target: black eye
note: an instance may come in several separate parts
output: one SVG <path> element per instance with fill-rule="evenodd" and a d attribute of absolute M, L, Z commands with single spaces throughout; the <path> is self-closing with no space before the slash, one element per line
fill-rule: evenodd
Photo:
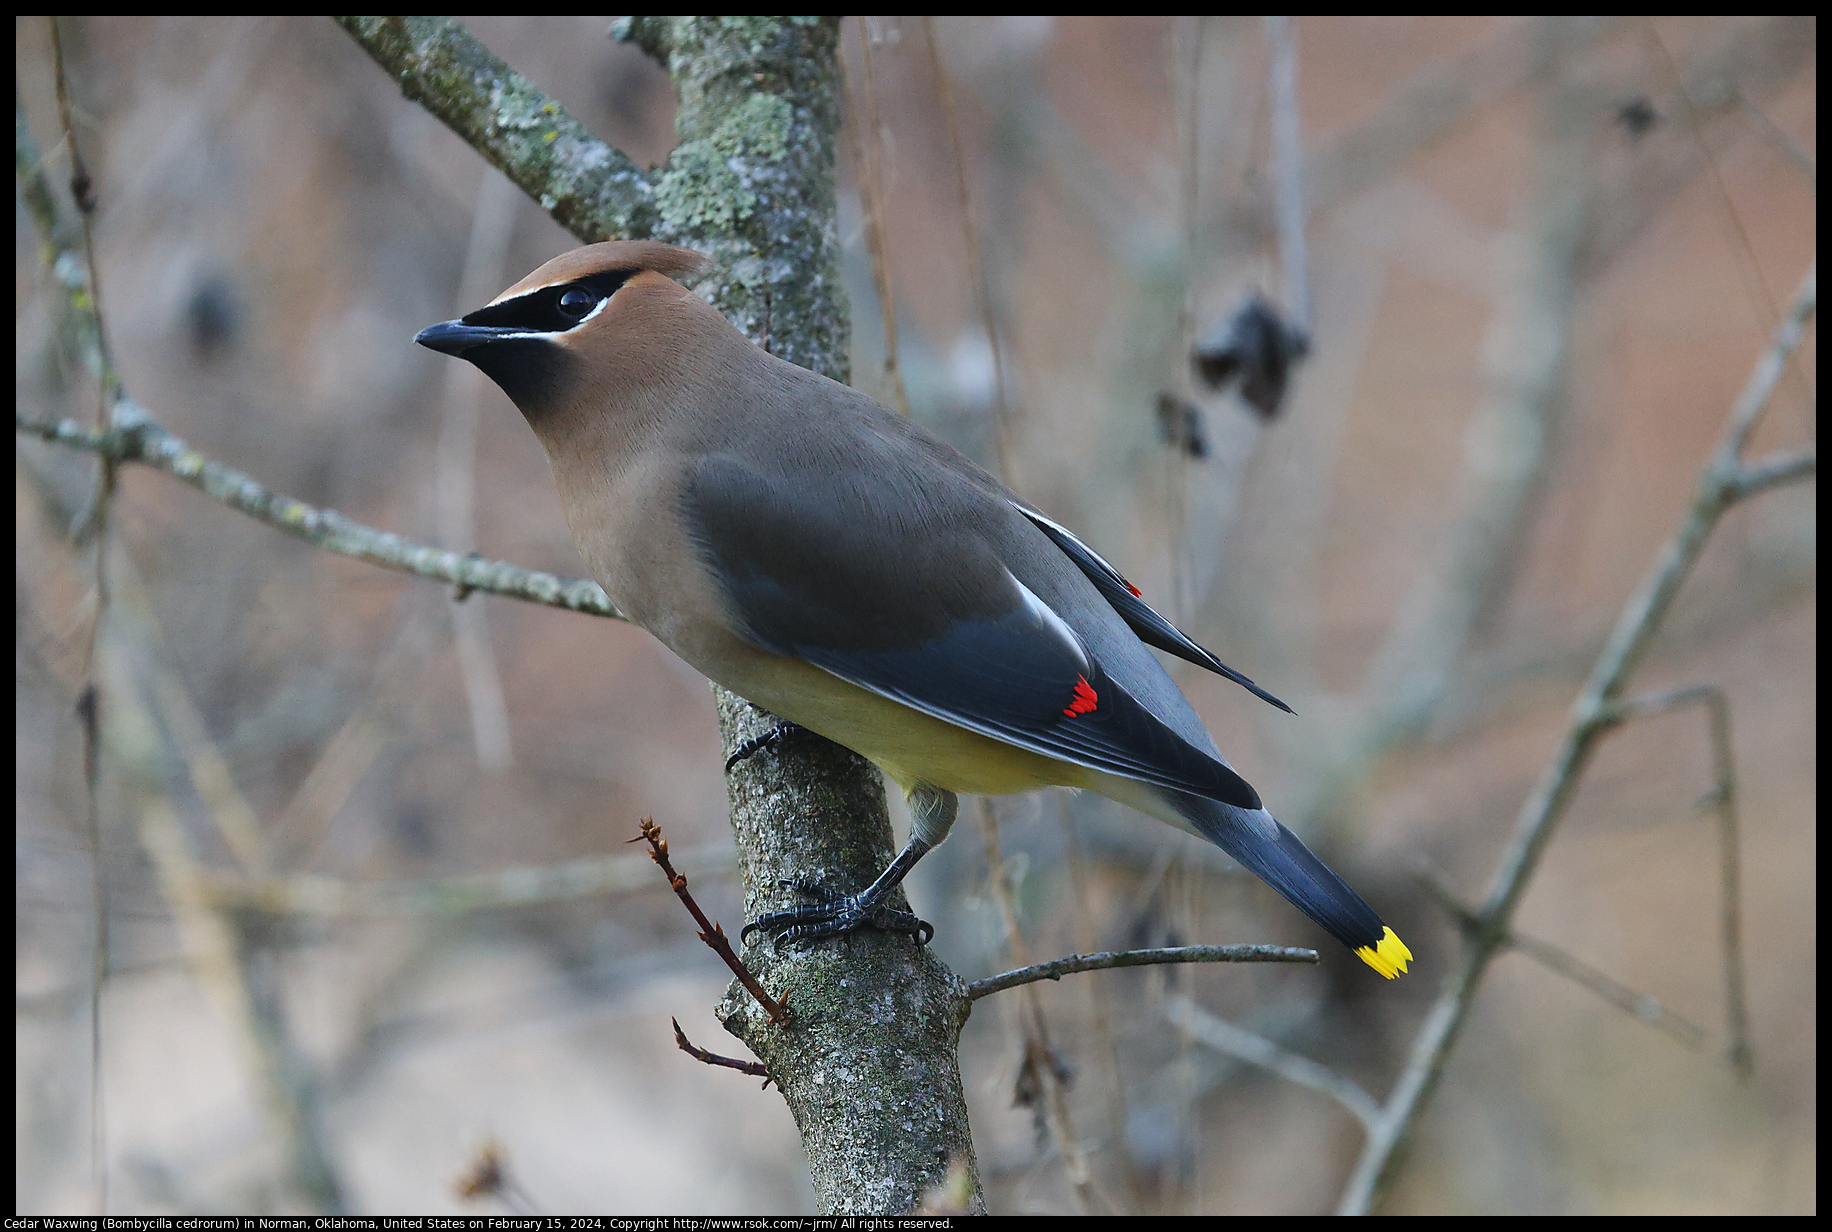
<path fill-rule="evenodd" d="M 583 318 L 597 302 L 597 298 L 585 291 L 575 287 L 567 290 L 559 297 L 558 306 L 561 312 L 573 318 Z"/>

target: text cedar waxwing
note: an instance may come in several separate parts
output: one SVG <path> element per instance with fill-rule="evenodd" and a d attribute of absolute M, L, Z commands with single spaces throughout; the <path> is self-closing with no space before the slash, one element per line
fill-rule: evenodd
<path fill-rule="evenodd" d="M 958 793 L 1007 794 L 1055 784 L 1092 790 L 1213 841 L 1389 979 L 1405 969 L 1412 955 L 1369 905 L 1264 809 L 1256 792 L 1226 763 L 1191 707 L 1147 647 L 1154 646 L 1229 677 L 1283 707 L 1157 615 L 1124 578 L 1078 539 L 957 452 L 857 391 L 768 354 L 676 280 L 705 266 L 700 254 L 654 242 L 608 242 L 576 249 L 547 263 L 472 314 L 421 331 L 418 343 L 474 363 L 515 401 L 547 452 L 571 533 L 588 567 L 618 609 L 711 679 L 780 717 L 861 753 L 903 788 L 913 819 L 911 841 L 870 888 L 814 906 L 770 914 L 752 924 L 780 942 L 829 936 L 868 923 L 928 935 L 928 926 L 882 903 L 904 874 L 951 829 Z"/>

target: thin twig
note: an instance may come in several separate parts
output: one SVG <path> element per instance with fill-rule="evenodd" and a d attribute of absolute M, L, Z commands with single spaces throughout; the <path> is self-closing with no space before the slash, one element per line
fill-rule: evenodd
<path fill-rule="evenodd" d="M 1617 698 L 1646 651 L 1720 517 L 1735 501 L 1744 465 L 1739 457 L 1816 308 L 1816 267 L 1809 270 L 1731 410 L 1723 435 L 1700 477 L 1697 493 L 1675 532 L 1624 609 L 1574 706 L 1566 736 L 1520 812 L 1515 832 L 1476 913 L 1481 926 L 1465 949 L 1460 965 L 1422 1023 L 1407 1062 L 1338 1204 L 1340 1213 L 1365 1213 L 1372 1209 L 1399 1166 L 1410 1129 L 1435 1092 L 1485 972 L 1503 944 L 1514 914 L 1604 732 L 1613 725 L 1610 715 Z"/>
<path fill-rule="evenodd" d="M 1775 453 L 1742 465 L 1724 480 L 1725 493 L 1730 499 L 1739 500 L 1775 487 L 1799 481 L 1813 474 L 1816 469 L 1816 445 L 1799 450 Z"/>
<path fill-rule="evenodd" d="M 434 493 L 438 538 L 450 549 L 469 553 L 475 546 L 475 458 L 483 374 L 474 365 L 461 363 L 441 365 L 444 383 Z M 454 602 L 450 607 L 452 636 L 471 724 L 473 744 L 479 768 L 497 773 L 514 767 L 511 731 L 485 605 Z M 470 311 L 499 287 L 521 195 L 506 178 L 485 169 L 473 205 L 471 228 L 457 294 L 457 316 Z"/>
<path fill-rule="evenodd" d="M 109 607 L 107 514 L 116 483 L 115 463 L 103 457 L 99 462 L 94 493 L 71 533 L 74 543 L 94 545 L 93 609 L 86 624 L 82 660 L 86 682 L 79 696 L 78 713 L 84 740 L 85 821 L 92 859 L 93 933 L 89 1033 L 91 1071 L 89 1111 L 92 1176 L 98 1215 L 106 1215 L 108 1206 L 105 1125 L 102 1071 L 102 998 L 108 975 L 109 915 L 103 853 L 100 802 L 100 712 L 104 698 L 94 671 L 95 646 Z M 62 139 L 71 160 L 70 192 L 76 204 L 82 248 L 81 269 L 86 298 L 72 310 L 82 313 L 95 344 L 97 387 L 96 424 L 98 431 L 111 427 L 111 408 L 119 396 L 119 383 L 106 336 L 95 255 L 93 218 L 96 208 L 93 181 L 82 156 L 72 112 L 67 68 L 58 19 L 52 15 L 49 20 L 54 63 L 55 89 Z M 30 142 L 21 105 L 18 134 Z M 46 243 L 52 243 L 60 228 L 47 228 Z M 45 206 L 55 210 L 55 199 L 45 193 Z"/>
<path fill-rule="evenodd" d="M 1271 47 L 1269 85 L 1272 134 L 1272 157 L 1281 268 L 1284 276 L 1284 307 L 1294 327 L 1308 339 L 1312 328 L 1308 283 L 1303 141 L 1297 82 L 1298 73 L 1295 21 L 1290 17 L 1274 15 L 1266 17 L 1266 35 Z"/>
<path fill-rule="evenodd" d="M 1738 101 L 1755 122 L 1758 129 L 1790 162 L 1806 176 L 1809 184 L 1816 191 L 1816 158 L 1794 137 L 1773 120 L 1759 104 L 1746 93 L 1738 90 Z"/>
<path fill-rule="evenodd" d="M 876 88 L 871 37 L 865 16 L 855 18 L 860 38 L 866 104 L 862 114 L 855 91 L 848 91 L 852 122 L 846 126 L 850 135 L 853 161 L 859 184 L 867 247 L 880 307 L 884 338 L 883 385 L 895 410 L 908 418 L 911 410 L 900 367 L 896 311 L 890 275 L 884 209 L 888 186 L 883 183 L 880 152 L 883 135 Z"/>
<path fill-rule="evenodd" d="M 211 906 L 273 915 L 324 918 L 387 918 L 455 915 L 468 912 L 570 900 L 595 895 L 625 893 L 653 885 L 650 859 L 628 855 L 594 855 L 545 865 L 517 866 L 494 872 L 431 879 L 385 882 L 360 882 L 310 875 L 250 879 L 236 874 L 201 869 L 196 873 L 198 894 Z M 730 843 L 713 843 L 688 849 L 679 859 L 698 876 L 715 876 L 732 871 Z"/>
<path fill-rule="evenodd" d="M 1324 1065 L 1290 1051 L 1263 1036 L 1209 1014 L 1184 996 L 1166 1002 L 1165 1016 L 1200 1043 L 1267 1070 L 1297 1084 L 1325 1094 L 1343 1106 L 1370 1132 L 1380 1116 L 1379 1103 L 1359 1084 Z"/>
<path fill-rule="evenodd" d="M 1047 1017 L 1033 984 L 1036 979 L 1057 978 L 1041 972 L 1031 979 L 1015 979 L 998 987 L 1023 986 L 1018 1012 L 1023 1054 L 1017 1083 L 1016 1102 L 1028 1105 L 1039 1118 L 1038 1130 L 1046 1122 L 1064 1158 L 1065 1171 L 1081 1213 L 1087 1213 L 1091 1192 L 1090 1171 L 1076 1135 L 1067 1104 L 1066 1087 L 1070 1072 L 1050 1043 Z M 1000 843 L 996 811 L 989 797 L 978 796 L 975 803 L 986 848 L 988 880 L 1004 925 L 1006 949 L 1021 968 L 1011 976 L 1030 970 L 1027 948 L 1018 920 L 1015 896 Z M 970 1003 L 977 995 L 978 982 L 969 988 Z M 991 977 L 995 983 L 1004 977 Z"/>
<path fill-rule="evenodd" d="M 34 421 L 16 411 L 16 428 L 57 444 L 111 455 L 119 461 L 139 463 L 168 473 L 222 504 L 323 549 L 383 567 L 456 586 L 592 615 L 623 619 L 594 580 L 565 578 L 427 545 L 359 523 L 331 509 L 322 509 L 270 490 L 242 472 L 206 457 L 151 418 L 136 402 L 122 400 L 115 430 L 99 433 L 68 420 Z"/>
<path fill-rule="evenodd" d="M 554 100 L 478 42 L 462 24 L 448 18 L 421 16 L 371 17 L 345 16 L 334 19 L 387 73 L 405 95 L 435 116 L 583 242 L 649 236 L 658 221 L 653 182 L 628 156 L 602 141 Z"/>
<path fill-rule="evenodd" d="M 1318 963 L 1319 956 L 1316 950 L 1270 945 L 1237 945 L 1215 946 L 1196 945 L 1074 955 L 1013 970 L 972 982 L 968 987 L 969 998 L 974 1000 L 1018 986 L 1044 980 L 1058 980 L 1065 975 L 1095 970 L 1165 964 L 1200 963 Z"/>
<path fill-rule="evenodd" d="M 1696 143 L 1712 177 L 1717 199 L 1734 238 L 1739 265 L 1749 291 L 1758 327 L 1776 318 L 1778 311 L 1775 295 L 1718 159 L 1705 135 L 1702 117 L 1668 47 L 1652 17 L 1643 15 L 1644 30 L 1668 81 L 1678 98 L 1686 130 Z M 1792 365 L 1794 381 L 1805 404 L 1812 402 L 1811 387 L 1797 364 Z M 1730 92 L 1731 101 L 1741 101 L 1745 95 L 1738 86 Z"/>
<path fill-rule="evenodd" d="M 1704 799 L 1717 813 L 1719 838 L 1720 892 L 1720 925 L 1723 948 L 1728 1045 L 1726 1056 L 1741 1078 L 1748 1080 L 1754 1066 L 1747 1012 L 1747 988 L 1742 937 L 1739 824 L 1737 810 L 1737 793 L 1728 696 L 1722 688 L 1710 684 L 1650 693 L 1618 703 L 1607 716 L 1619 723 L 1681 707 L 1701 704 L 1706 710 L 1713 762 L 1714 784 Z"/>
<path fill-rule="evenodd" d="M 1502 940 L 1503 947 L 1516 951 L 1590 991 L 1649 1026 L 1664 1032 L 1686 1047 L 1696 1050 L 1703 1046 L 1706 1036 L 1705 1029 L 1665 1008 L 1657 998 L 1627 986 L 1549 942 L 1510 930 Z M 1476 911 L 1462 902 L 1434 870 L 1421 870 L 1421 880 L 1435 902 L 1448 913 L 1467 937 L 1479 933 L 1482 926 Z"/>
<path fill-rule="evenodd" d="M 963 230 L 968 278 L 976 307 L 992 356 L 995 380 L 994 401 L 996 440 L 1000 475 L 1007 484 L 1017 486 L 1013 463 L 1004 359 L 985 270 L 952 83 L 935 36 L 933 16 L 923 16 L 922 22 L 926 43 L 935 72 L 940 106 L 952 151 Z"/>
<path fill-rule="evenodd" d="M 687 889 L 687 877 L 676 872 L 670 861 L 667 842 L 650 816 L 642 818 L 640 836 L 625 842 L 648 841 L 652 860 L 663 872 L 672 888 L 701 928 L 698 937 L 717 953 L 764 1010 L 772 1023 L 778 1026 L 786 1025 L 790 1019 L 786 992 L 780 1000 L 769 995 L 734 951 L 720 925 L 709 921 Z"/>
<path fill-rule="evenodd" d="M 1093 1042 L 1105 1065 L 1108 1088 L 1109 1142 L 1123 1143 L 1129 1114 L 1126 1088 L 1122 1076 L 1107 988 L 1104 981 L 1091 981 L 1088 985 L 1091 1008 Z M 1076 826 L 1070 817 L 1062 793 L 1053 793 L 1053 812 L 1063 833 L 1067 865 L 1073 894 L 1074 920 L 1074 942 L 1083 952 L 1093 952 L 1095 943 L 1091 894 L 1087 882 L 1087 859 Z M 1122 1180 L 1127 1189 L 1131 1210 L 1137 1211 L 1143 1203 L 1132 1168 L 1122 1169 Z"/>
<path fill-rule="evenodd" d="M 760 1089 L 767 1089 L 773 1080 L 767 1067 L 760 1063 L 722 1056 L 694 1045 L 685 1035 L 677 1020 L 670 1018 L 677 1046 L 683 1052 L 708 1065 L 730 1068 L 749 1075 L 761 1077 L 765 1080 Z"/>

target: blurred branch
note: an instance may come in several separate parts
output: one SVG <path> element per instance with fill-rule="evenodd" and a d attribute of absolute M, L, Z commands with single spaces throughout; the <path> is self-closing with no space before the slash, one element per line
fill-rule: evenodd
<path fill-rule="evenodd" d="M 1476 913 L 1477 930 L 1467 944 L 1459 966 L 1422 1023 L 1407 1062 L 1338 1204 L 1342 1214 L 1371 1211 L 1402 1162 L 1410 1129 L 1435 1092 L 1480 983 L 1496 953 L 1503 947 L 1515 912 L 1603 734 L 1617 723 L 1617 698 L 1647 650 L 1717 522 L 1736 501 L 1745 466 L 1739 457 L 1816 308 L 1816 269 L 1809 269 L 1788 310 L 1734 405 L 1719 444 L 1701 473 L 1696 494 L 1676 531 L 1624 609 L 1572 710 L 1571 722 L 1557 752 L 1521 810 L 1514 835 Z"/>
<path fill-rule="evenodd" d="M 587 614 L 622 619 L 596 582 L 558 576 L 425 545 L 354 521 L 334 510 L 318 508 L 267 489 L 246 474 L 206 457 L 151 418 L 138 404 L 124 398 L 114 430 L 99 433 L 68 420 L 34 421 L 16 410 L 16 428 L 57 444 L 101 453 L 122 462 L 139 463 L 170 474 L 222 504 L 320 548 L 389 569 L 459 586 L 467 591 L 480 591 Z"/>
<path fill-rule="evenodd" d="M 561 106 L 484 47 L 457 20 L 424 16 L 369 17 L 341 16 L 334 19 L 399 85 L 404 95 L 426 109 L 535 200 L 560 224 L 586 242 L 650 236 L 658 222 L 653 183 L 629 158 L 595 136 Z"/>
<path fill-rule="evenodd" d="M 1659 209 L 1694 180 L 1709 145 L 1708 123 L 1739 109 L 1744 98 L 1773 91 L 1815 62 L 1816 20 L 1809 16 L 1753 17 L 1737 22 L 1719 44 L 1691 57 L 1675 74 L 1675 88 L 1683 93 L 1691 123 L 1650 134 L 1622 172 L 1599 186 L 1596 219 L 1578 255 L 1580 275 L 1593 275 L 1626 247 L 1659 213 Z"/>
<path fill-rule="evenodd" d="M 16 428 L 60 445 L 87 450 L 115 463 L 139 463 L 170 474 L 220 503 L 321 548 L 387 568 L 457 585 L 465 592 L 482 591 L 594 615 L 620 617 L 595 581 L 563 578 L 413 542 L 269 490 L 249 476 L 203 455 L 157 422 L 117 386 L 112 425 L 104 430 L 87 429 L 68 420 L 34 421 L 16 408 Z M 45 246 L 45 257 L 65 295 L 59 324 L 72 349 L 93 373 L 112 374 L 82 258 L 68 245 L 77 233 L 61 221 L 20 108 L 16 110 L 16 179 Z"/>
<path fill-rule="evenodd" d="M 1414 155 L 1441 140 L 1473 114 L 1542 75 L 1626 23 L 1622 18 L 1550 16 L 1508 21 L 1479 45 L 1462 56 L 1428 65 L 1396 84 L 1370 116 L 1317 142 L 1304 160 L 1303 177 L 1307 193 L 1307 217 L 1317 217 L 1393 172 Z M 1261 183 L 1221 207 L 1211 224 L 1257 237 L 1267 234 L 1276 223 L 1278 185 Z"/>
<path fill-rule="evenodd" d="M 894 409 L 908 418 L 910 406 L 900 367 L 896 308 L 890 273 L 884 209 L 888 186 L 884 183 L 881 156 L 883 136 L 873 62 L 872 40 L 865 16 L 855 17 L 861 46 L 865 101 L 862 109 L 856 89 L 848 91 L 851 116 L 846 127 L 851 137 L 852 159 L 859 186 L 868 252 L 879 303 L 884 338 L 883 385 Z"/>
<path fill-rule="evenodd" d="M 211 786 L 211 774 L 199 769 L 201 749 L 173 737 L 187 722 L 169 687 L 161 688 L 149 613 L 136 602 L 139 591 L 124 560 L 116 560 L 123 581 L 121 613 L 100 653 L 111 704 L 106 715 L 104 744 L 138 824 L 140 841 L 151 859 L 162 893 L 173 913 L 195 974 L 243 1043 L 262 1108 L 282 1152 L 288 1181 L 315 1210 L 338 1213 L 348 1207 L 324 1137 L 317 1079 L 293 1039 L 280 1000 L 280 989 L 259 917 L 218 908 L 207 899 L 201 863 L 181 822 L 166 800 L 168 785 L 160 780 L 161 748 L 167 747 L 192 776 L 218 824 L 217 809 L 240 801 L 231 779 Z"/>
<path fill-rule="evenodd" d="M 1510 930 L 1503 939 L 1501 945 L 1524 955 L 1585 988 L 1649 1026 L 1661 1030 L 1692 1051 L 1702 1047 L 1706 1034 L 1705 1029 L 1666 1009 L 1656 997 L 1636 991 L 1550 943 Z M 1421 870 L 1420 880 L 1431 896 L 1467 937 L 1480 933 L 1481 922 L 1476 912 L 1462 902 L 1434 870 Z"/>
<path fill-rule="evenodd" d="M 1088 971 L 1152 965 L 1191 963 L 1317 963 L 1320 957 L 1315 950 L 1271 945 L 1229 945 L 1225 946 L 1187 946 L 1074 955 L 1013 970 L 972 982 L 968 986 L 968 996 L 974 1000 L 1018 986 L 1042 980 L 1056 981 L 1065 975 Z"/>
<path fill-rule="evenodd" d="M 155 794 L 141 806 L 141 839 L 173 911 L 197 976 L 245 1043 L 265 1113 L 280 1142 L 290 1180 L 316 1211 L 342 1214 L 349 1208 L 325 1141 L 316 1083 L 308 1062 L 293 1042 L 284 1014 L 271 952 L 258 943 L 255 919 L 211 908 L 199 891 L 196 860 L 190 851 L 180 823 L 166 802 Z"/>
<path fill-rule="evenodd" d="M 1354 719 L 1337 740 L 1316 746 L 1298 779 L 1310 797 L 1298 807 L 1299 828 L 1338 821 L 1344 800 L 1357 789 L 1380 758 L 1423 733 L 1455 677 L 1455 668 L 1483 613 L 1495 607 L 1508 585 L 1550 456 L 1550 442 L 1565 401 L 1565 381 L 1575 289 L 1574 264 L 1588 221 L 1590 178 L 1584 170 L 1590 132 L 1590 90 L 1563 83 L 1544 104 L 1543 135 L 1531 167 L 1530 187 L 1517 218 L 1519 238 L 1483 342 L 1485 392 L 1467 426 L 1450 516 L 1437 547 L 1402 602 L 1364 678 Z"/>
<path fill-rule="evenodd" d="M 1010 416 L 1005 361 L 990 288 L 985 271 L 978 224 L 974 210 L 952 79 L 940 52 L 932 16 L 921 17 L 926 45 L 936 76 L 938 99 L 952 154 L 963 232 L 968 277 L 977 313 L 991 350 L 994 369 L 994 408 L 999 477 L 1010 486 L 1019 487 L 1013 466 Z"/>
<path fill-rule="evenodd" d="M 431 636 L 427 621 L 411 613 L 411 592 L 403 595 L 396 606 L 409 609 L 388 646 L 371 662 L 365 692 L 323 747 L 321 753 L 270 826 L 269 839 L 277 865 L 296 866 L 307 861 L 337 815 L 373 765 L 391 746 L 399 730 L 392 721 L 410 681 L 418 680 L 428 664 Z"/>
<path fill-rule="evenodd" d="M 116 565 L 121 599 L 117 605 L 125 630 L 137 649 L 134 668 L 153 715 L 207 811 L 214 826 L 244 873 L 261 875 L 271 867 L 270 851 L 256 814 L 237 785 L 228 762 L 209 735 L 207 724 L 181 679 L 164 662 L 167 646 L 164 633 L 131 559 L 124 552 Z"/>
<path fill-rule="evenodd" d="M 1729 701 L 1724 689 L 1711 684 L 1652 693 L 1618 703 L 1608 716 L 1618 724 L 1677 708 L 1702 704 L 1706 709 L 1714 775 L 1713 787 L 1703 798 L 1717 813 L 1719 835 L 1720 905 L 1728 1041 L 1727 1058 L 1745 1081 L 1750 1075 L 1754 1062 L 1749 1037 L 1747 985 L 1742 937 L 1739 832 L 1734 754 L 1731 740 Z"/>
<path fill-rule="evenodd" d="M 1731 500 L 1737 500 L 1810 477 L 1816 472 L 1816 444 L 1800 450 L 1773 454 L 1746 464 L 1724 478 L 1724 494 Z"/>
<path fill-rule="evenodd" d="M 1297 81 L 1297 36 L 1293 19 L 1277 14 L 1266 18 L 1266 34 L 1272 50 L 1268 87 L 1271 97 L 1272 143 L 1279 250 L 1285 285 L 1284 306 L 1294 328 L 1308 339 L 1312 326 L 1309 296 L 1306 233 L 1307 214 L 1304 191 L 1304 149 Z"/>
<path fill-rule="evenodd" d="M 360 882 L 310 875 L 255 878 L 201 869 L 197 876 L 199 892 L 211 906 L 281 916 L 366 918 L 413 916 L 441 916 L 643 890 L 654 884 L 647 857 L 621 854 L 588 856 L 545 865 L 517 866 L 492 872 L 431 879 L 385 882 Z M 680 861 L 697 876 L 716 875 L 731 868 L 730 844 L 718 843 L 688 848 Z"/>
<path fill-rule="evenodd" d="M 1773 120 L 1759 104 L 1739 89 L 1738 100 L 1764 137 L 1807 178 L 1810 187 L 1816 192 L 1816 158 L 1800 142 Z"/>
<path fill-rule="evenodd" d="M 970 1000 L 980 983 L 996 983 L 987 992 L 1013 987 L 1022 987 L 1018 1017 L 1022 1042 L 1022 1058 L 1016 1082 L 1015 1102 L 1029 1107 L 1036 1118 L 1039 1137 L 1046 1123 L 1063 1157 L 1065 1172 L 1073 1191 L 1078 1213 L 1087 1214 L 1093 1193 L 1090 1169 L 1076 1134 L 1067 1103 L 1067 1086 L 1071 1071 L 1050 1043 L 1048 1022 L 1033 982 L 1040 979 L 1060 977 L 1028 964 L 1028 950 L 1021 931 L 1013 889 L 1000 842 L 996 810 L 989 797 L 976 796 L 975 805 L 986 849 L 986 875 L 1004 927 L 1006 948 L 1020 969 L 968 987 Z"/>
<path fill-rule="evenodd" d="M 1269 1071 L 1299 1085 L 1315 1090 L 1339 1102 L 1371 1133 L 1380 1115 L 1379 1105 L 1367 1091 L 1348 1077 L 1305 1057 L 1289 1051 L 1269 1039 L 1211 1015 L 1183 996 L 1166 1002 L 1166 1017 L 1200 1043 Z"/>
<path fill-rule="evenodd" d="M 434 494 L 439 539 L 454 550 L 469 552 L 475 547 L 475 457 L 483 374 L 473 364 L 441 364 L 444 381 Z M 486 771 L 503 771 L 514 765 L 511 731 L 485 605 L 456 602 L 449 607 L 452 635 L 471 722 L 472 741 L 479 767 Z M 505 178 L 486 170 L 480 178 L 454 315 L 461 315 L 491 295 L 502 279 L 502 267 L 512 237 L 518 193 Z"/>

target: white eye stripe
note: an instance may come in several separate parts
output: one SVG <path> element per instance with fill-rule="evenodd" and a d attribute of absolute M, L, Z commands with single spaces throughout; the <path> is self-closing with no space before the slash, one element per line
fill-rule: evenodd
<path fill-rule="evenodd" d="M 611 295 L 606 295 L 598 300 L 590 311 L 568 330 L 562 332 L 569 333 L 588 323 L 601 313 L 610 301 Z"/>
<path fill-rule="evenodd" d="M 554 340 L 561 339 L 576 331 L 599 315 L 610 301 L 610 295 L 599 299 L 590 311 L 576 323 L 561 331 L 519 331 L 502 333 L 493 336 L 500 340 L 537 339 Z M 514 303 L 527 296 L 517 296 L 516 300 L 502 301 L 504 303 Z M 529 292 L 530 295 L 549 288 L 540 288 L 535 292 Z M 492 303 L 491 308 L 499 306 Z"/>

